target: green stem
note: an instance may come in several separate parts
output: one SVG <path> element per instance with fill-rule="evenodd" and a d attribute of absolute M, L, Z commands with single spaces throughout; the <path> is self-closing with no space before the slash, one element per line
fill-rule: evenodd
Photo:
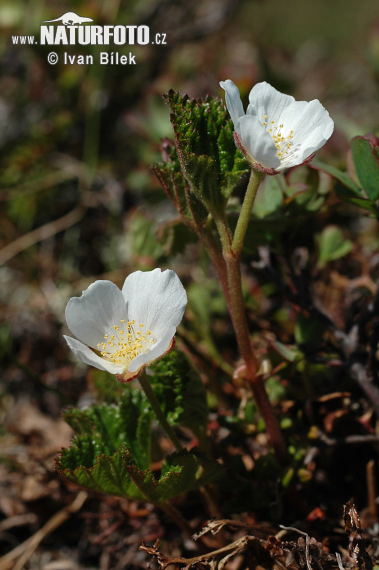
<path fill-rule="evenodd" d="M 144 391 L 155 414 L 162 427 L 171 441 L 175 447 L 176 451 L 181 451 L 183 448 L 179 440 L 169 424 L 161 409 L 158 401 L 156 397 L 149 381 L 146 374 L 145 370 L 143 370 L 138 378 L 141 386 Z"/>
<path fill-rule="evenodd" d="M 259 185 L 263 175 L 262 173 L 252 169 L 247 189 L 235 231 L 232 244 L 232 249 L 237 258 L 238 258 L 242 250 L 245 236 L 250 219 L 251 213 Z"/>

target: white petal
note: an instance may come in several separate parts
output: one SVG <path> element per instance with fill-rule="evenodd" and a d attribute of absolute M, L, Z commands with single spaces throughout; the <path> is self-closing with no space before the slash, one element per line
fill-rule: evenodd
<path fill-rule="evenodd" d="M 276 155 L 277 149 L 270 134 L 265 129 L 257 118 L 251 115 L 247 115 L 240 118 L 239 123 L 240 139 L 243 146 L 251 157 L 260 164 L 268 168 L 277 168 L 280 164 L 280 160 Z"/>
<path fill-rule="evenodd" d="M 152 349 L 148 352 L 143 354 L 138 355 L 130 364 L 128 368 L 128 372 L 134 372 L 138 371 L 141 367 L 152 362 L 166 353 L 176 332 L 176 328 L 174 327 L 167 330 L 165 334 L 160 339 L 156 344 L 152 345 Z"/>
<path fill-rule="evenodd" d="M 261 122 L 265 121 L 264 116 L 267 115 L 267 120 L 277 122 L 285 108 L 296 100 L 291 96 L 283 94 L 278 91 L 266 82 L 262 82 L 255 85 L 252 89 L 249 95 L 249 99 L 250 103 L 247 110 L 247 114 L 255 115 Z"/>
<path fill-rule="evenodd" d="M 166 332 L 175 328 L 179 325 L 182 319 L 187 302 L 187 297 L 184 288 L 175 272 L 171 270 L 162 271 L 158 268 L 152 271 L 146 272 L 137 271 L 131 274 L 126 279 L 122 291 L 127 304 L 127 308 L 128 320 L 135 320 L 138 326 L 141 322 L 146 330 L 150 330 L 157 343 L 164 336 Z"/>
<path fill-rule="evenodd" d="M 313 137 L 314 131 L 317 130 L 319 138 L 326 140 L 331 136 L 334 128 L 334 124 L 327 111 L 317 99 L 310 102 L 299 101 L 288 107 L 283 113 L 279 120 L 285 125 L 286 130 L 284 135 L 289 128 L 294 131 L 294 135 L 293 140 L 294 144 L 304 144 L 308 137 Z"/>
<path fill-rule="evenodd" d="M 311 155 L 324 145 L 333 133 L 334 123 L 327 112 L 318 100 L 314 100 L 310 102 L 296 102 L 285 110 L 280 119 L 285 126 L 283 133 L 284 136 L 288 135 L 289 127 L 294 131 L 293 137 L 291 141 L 293 145 L 293 149 L 289 156 L 284 158 L 281 166 L 289 167 L 299 165 Z"/>
<path fill-rule="evenodd" d="M 126 312 L 126 306 L 124 298 L 119 288 L 113 282 L 103 280 L 101 281 L 96 281 L 92 284 L 83 292 L 81 297 L 77 297 L 71 298 L 66 307 L 66 318 L 68 326 L 73 334 L 83 342 L 89 346 L 96 349 L 98 343 L 103 342 L 105 333 L 112 334 L 114 325 L 120 326 L 120 319 L 127 319 Z"/>
<path fill-rule="evenodd" d="M 226 105 L 234 125 L 235 129 L 239 118 L 245 114 L 242 104 L 239 91 L 236 85 L 232 81 L 228 79 L 228 80 L 220 82 L 220 86 L 225 90 L 225 97 Z"/>
<path fill-rule="evenodd" d="M 117 365 L 110 362 L 100 357 L 84 344 L 79 341 L 68 336 L 64 335 L 64 337 L 68 345 L 78 359 L 87 364 L 95 367 L 98 369 L 109 372 L 113 374 L 121 374 L 124 370 L 124 366 Z"/>

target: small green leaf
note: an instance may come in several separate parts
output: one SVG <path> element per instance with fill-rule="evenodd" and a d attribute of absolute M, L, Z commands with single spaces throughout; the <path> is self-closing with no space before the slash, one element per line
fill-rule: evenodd
<path fill-rule="evenodd" d="M 366 193 L 369 199 L 374 201 L 379 199 L 379 149 L 378 145 L 372 138 L 368 138 L 357 136 L 352 139 L 351 144 L 352 154 L 357 175 L 360 183 L 363 189 Z"/>
<path fill-rule="evenodd" d="M 283 195 L 279 181 L 279 175 L 277 176 L 266 176 L 260 185 L 258 191 L 254 204 L 253 210 L 253 214 L 259 218 L 264 218 L 268 215 L 278 210 L 283 205 Z"/>
<path fill-rule="evenodd" d="M 163 246 L 158 241 L 154 229 L 154 224 L 152 224 L 152 220 L 140 212 L 135 212 L 132 217 L 129 227 L 127 237 L 128 248 L 135 257 L 139 260 L 148 260 L 153 264 L 161 258 L 163 254 Z"/>
<path fill-rule="evenodd" d="M 293 362 L 298 359 L 303 357 L 303 354 L 296 346 L 286 345 L 276 340 L 272 340 L 271 344 L 276 351 L 286 360 L 290 362 Z"/>
<path fill-rule="evenodd" d="M 349 253 L 353 246 L 351 240 L 345 239 L 342 231 L 338 226 L 330 225 L 325 227 L 321 234 L 319 234 L 317 238 L 319 251 L 319 261 L 322 266 L 327 262 L 338 259 Z"/>
<path fill-rule="evenodd" d="M 357 196 L 361 198 L 364 197 L 361 190 L 350 178 L 347 173 L 340 170 L 333 166 L 322 163 L 317 160 L 313 160 L 310 166 L 316 170 L 320 170 L 329 174 L 334 178 L 335 178 L 348 188 Z"/>

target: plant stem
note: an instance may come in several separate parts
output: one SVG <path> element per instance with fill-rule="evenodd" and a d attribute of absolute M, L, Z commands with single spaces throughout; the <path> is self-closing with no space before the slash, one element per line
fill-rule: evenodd
<path fill-rule="evenodd" d="M 143 370 L 138 378 L 141 386 L 144 391 L 155 414 L 162 427 L 171 441 L 175 447 L 176 451 L 181 451 L 183 448 L 179 440 L 169 424 L 161 409 L 158 401 L 156 397 L 149 381 L 146 374 L 146 370 Z"/>
<path fill-rule="evenodd" d="M 269 400 L 262 377 L 258 373 L 259 364 L 252 347 L 243 298 L 240 262 L 240 256 L 254 201 L 261 177 L 261 173 L 252 171 L 233 239 L 226 218 L 222 215 L 214 216 L 215 222 L 221 241 L 223 257 L 225 261 L 227 277 L 227 284 L 221 281 L 226 297 L 240 353 L 245 363 L 245 377 L 249 381 L 255 399 L 265 422 L 267 432 L 277 458 L 283 464 L 287 463 L 286 445 L 273 409 Z"/>
<path fill-rule="evenodd" d="M 245 196 L 235 231 L 232 244 L 232 249 L 237 258 L 239 257 L 242 250 L 245 236 L 250 219 L 251 213 L 257 192 L 263 174 L 253 169 L 251 169 L 250 179 L 246 191 Z"/>
<path fill-rule="evenodd" d="M 264 420 L 269 438 L 274 448 L 276 456 L 281 464 L 285 464 L 287 460 L 285 442 L 276 417 L 267 394 L 262 377 L 257 374 L 258 370 L 258 363 L 251 343 L 243 299 L 240 266 L 239 261 L 231 252 L 225 258 L 228 271 L 228 283 L 231 302 L 230 307 L 231 316 L 240 353 L 245 363 L 246 369 L 246 379 L 250 382 L 254 397 Z"/>

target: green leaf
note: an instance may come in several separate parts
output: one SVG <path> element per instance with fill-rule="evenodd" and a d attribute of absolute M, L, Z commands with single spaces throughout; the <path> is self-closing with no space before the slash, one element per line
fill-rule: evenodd
<path fill-rule="evenodd" d="M 167 195 L 174 205 L 179 213 L 189 226 L 195 231 L 200 232 L 207 218 L 208 213 L 201 202 L 192 191 L 182 172 L 175 145 L 172 141 L 165 141 L 164 148 L 165 162 L 155 164 L 152 168 Z"/>
<path fill-rule="evenodd" d="M 286 360 L 290 362 L 293 362 L 298 359 L 303 357 L 303 353 L 295 346 L 291 345 L 286 345 L 276 340 L 271 340 L 271 344 L 276 352 Z"/>
<path fill-rule="evenodd" d="M 119 405 L 94 405 L 86 410 L 68 409 L 63 416 L 77 433 L 70 447 L 62 450 L 57 460 L 57 469 L 59 473 L 74 483 L 93 490 L 129 498 L 147 501 L 157 504 L 210 481 L 219 475 L 221 469 L 218 463 L 208 459 L 199 451 L 193 449 L 189 452 L 184 450 L 165 459 L 160 475 L 156 476 L 150 469 L 152 448 L 151 443 L 153 415 L 145 394 L 136 389 L 129 388 L 122 397 Z M 192 429 L 199 439 L 205 438 L 207 418 L 206 394 L 202 382 L 184 355 L 174 351 L 154 364 L 150 381 L 164 411 L 172 423 L 179 423 Z"/>
<path fill-rule="evenodd" d="M 248 164 L 234 144 L 233 133 L 233 125 L 222 101 L 215 98 L 207 97 L 203 100 L 199 99 L 191 100 L 187 97 L 171 91 L 164 97 L 171 110 L 170 116 L 175 135 L 176 154 L 180 170 L 184 178 L 174 189 L 179 195 L 175 199 L 177 204 L 181 206 L 181 214 L 185 213 L 183 206 L 183 195 L 187 193 L 186 200 L 191 193 L 203 204 L 206 210 L 223 209 L 228 199 L 243 173 L 248 170 Z M 166 191 L 173 196 L 173 187 L 168 175 L 168 171 L 160 164 L 155 170 Z M 175 162 L 175 171 L 178 172 L 177 164 Z M 171 160 L 173 154 L 171 150 Z"/>
<path fill-rule="evenodd" d="M 149 375 L 149 379 L 158 400 L 169 422 L 173 424 L 179 424 L 191 429 L 201 441 L 205 436 L 208 414 L 205 388 L 198 374 L 184 354 L 174 350 L 169 353 L 166 357 L 155 362 L 151 367 L 152 375 Z"/>
<path fill-rule="evenodd" d="M 279 176 L 266 176 L 260 185 L 258 191 L 254 204 L 253 210 L 253 214 L 259 218 L 264 218 L 268 215 L 278 210 L 283 205 L 283 195 L 279 181 Z"/>
<path fill-rule="evenodd" d="M 352 139 L 351 146 L 352 154 L 357 175 L 360 183 L 367 195 L 369 199 L 374 201 L 379 199 L 379 148 L 377 143 L 373 139 L 357 136 Z"/>
<path fill-rule="evenodd" d="M 163 246 L 158 241 L 154 229 L 154 224 L 152 224 L 152 220 L 140 212 L 136 211 L 133 215 L 128 229 L 127 240 L 128 248 L 137 259 L 149 261 L 148 265 L 153 264 L 161 258 L 163 254 Z"/>
<path fill-rule="evenodd" d="M 98 402 L 110 404 L 118 402 L 123 394 L 125 393 L 125 386 L 121 383 L 115 381 L 114 376 L 107 372 L 92 368 L 88 371 L 88 377 L 91 388 Z"/>
<path fill-rule="evenodd" d="M 209 460 L 203 453 L 193 448 L 191 451 L 184 450 L 173 454 L 166 458 L 162 466 L 162 471 L 158 487 L 154 496 L 159 496 L 159 500 L 167 500 L 201 486 L 209 483 L 220 477 L 223 470 L 221 466 L 214 460 Z"/>
<path fill-rule="evenodd" d="M 121 446 L 120 449 L 111 456 L 101 455 L 94 458 L 93 464 L 89 466 L 85 466 L 78 461 L 77 465 L 67 466 L 68 460 L 67 453 L 71 448 L 68 450 L 63 450 L 57 461 L 57 469 L 60 474 L 72 482 L 92 490 L 122 497 L 140 500 L 145 500 L 146 496 L 128 475 L 125 465 L 124 454 L 128 453 L 125 446 Z M 79 438 L 82 443 L 86 439 L 89 444 L 90 435 Z"/>
<path fill-rule="evenodd" d="M 322 233 L 317 236 L 319 252 L 319 261 L 322 266 L 327 262 L 338 259 L 349 253 L 353 246 L 351 240 L 345 239 L 342 231 L 338 226 L 330 225 L 323 229 Z"/>
<path fill-rule="evenodd" d="M 333 166 L 322 163 L 317 160 L 313 160 L 310 166 L 315 169 L 320 170 L 329 174 L 334 178 L 335 178 L 348 188 L 357 196 L 361 198 L 364 197 L 361 190 L 350 178 L 347 173 L 340 170 Z"/>
<path fill-rule="evenodd" d="M 80 465 L 67 467 L 67 458 L 64 450 L 58 460 L 58 472 L 72 482 L 95 491 L 116 495 L 121 497 L 147 501 L 158 504 L 215 480 L 222 474 L 222 468 L 216 461 L 207 459 L 201 452 L 194 450 L 175 453 L 165 459 L 160 476 L 156 478 L 150 469 L 140 469 L 129 449 L 124 443 L 112 456 L 101 455 L 95 458 L 93 466 Z M 91 436 L 87 435 L 81 439 L 89 440 Z"/>
<path fill-rule="evenodd" d="M 184 253 L 187 244 L 194 243 L 197 239 L 196 234 L 191 230 L 189 226 L 184 224 L 180 218 L 168 221 L 161 224 L 160 225 L 157 230 L 157 237 L 164 248 L 164 252 L 166 256 L 171 256 Z"/>
<path fill-rule="evenodd" d="M 146 397 L 138 389 L 130 389 L 122 396 L 120 406 L 110 405 L 95 405 L 88 409 L 82 410 L 71 408 L 65 411 L 63 416 L 77 434 L 72 443 L 71 447 L 64 451 L 64 466 L 72 469 L 81 464 L 87 467 L 94 465 L 96 458 L 101 454 L 111 455 L 117 451 L 122 444 L 126 444 L 137 461 L 140 467 L 145 468 L 149 466 L 150 459 L 151 429 L 153 418 L 153 413 L 150 409 Z"/>

